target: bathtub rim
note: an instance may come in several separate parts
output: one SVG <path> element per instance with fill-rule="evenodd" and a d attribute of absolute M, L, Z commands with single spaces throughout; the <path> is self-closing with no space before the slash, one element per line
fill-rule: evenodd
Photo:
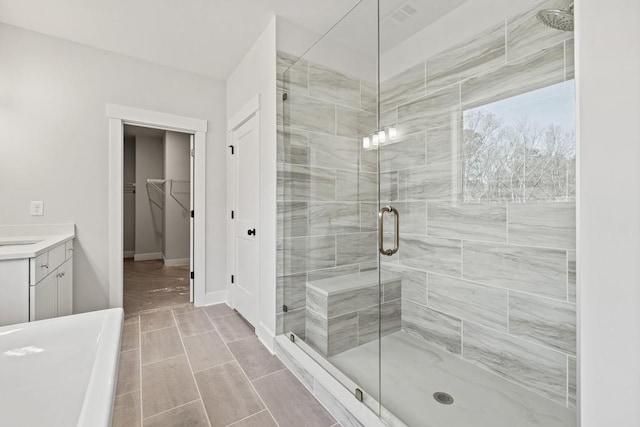
<path fill-rule="evenodd" d="M 124 320 L 124 312 L 122 308 L 114 308 L 88 313 L 85 315 L 96 315 L 100 312 L 103 317 L 98 346 L 82 407 L 77 423 L 78 427 L 100 426 L 109 427 L 111 424 L 117 384 L 118 367 L 120 352 L 120 345 Z"/>

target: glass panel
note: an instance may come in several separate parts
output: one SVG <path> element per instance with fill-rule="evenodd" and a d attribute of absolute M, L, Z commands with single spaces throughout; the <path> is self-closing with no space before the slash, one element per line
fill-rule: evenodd
<path fill-rule="evenodd" d="M 279 100 L 286 94 L 279 117 L 278 198 L 278 260 L 277 269 L 281 332 L 295 337 L 295 342 L 355 394 L 357 387 L 364 392 L 364 402 L 377 413 L 379 409 L 379 288 L 376 240 L 376 214 L 378 207 L 377 152 L 363 149 L 363 138 L 377 131 L 377 1 L 366 0 L 361 2 L 304 53 L 295 51 L 304 39 L 315 40 L 319 36 L 309 29 L 297 26 L 295 40 L 280 39 L 278 47 Z M 354 349 L 367 348 L 367 354 L 358 354 L 357 367 L 352 366 Z M 400 322 L 398 309 L 396 324 Z"/>
<path fill-rule="evenodd" d="M 574 125 L 573 32 L 549 28 L 536 16 L 543 9 L 568 9 L 564 14 L 570 20 L 569 1 L 531 2 L 528 9 L 518 10 L 524 2 L 495 1 L 488 14 L 487 1 L 447 1 L 380 1 L 380 128 L 386 132 L 385 142 L 378 147 L 381 203 L 396 207 L 400 214 L 400 248 L 397 254 L 381 259 L 383 297 L 381 303 L 381 415 L 391 423 L 394 417 L 411 426 L 523 426 L 566 427 L 576 425 L 575 184 L 576 151 Z M 387 305 L 386 295 L 400 296 L 401 328 L 397 330 L 384 318 L 396 309 Z"/>

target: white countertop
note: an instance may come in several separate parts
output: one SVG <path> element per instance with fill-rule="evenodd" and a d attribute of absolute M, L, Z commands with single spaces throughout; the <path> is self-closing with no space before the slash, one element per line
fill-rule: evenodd
<path fill-rule="evenodd" d="M 71 240 L 75 237 L 75 224 L 59 224 L 57 225 L 6 225 L 0 226 L 0 260 L 7 260 L 27 258 L 33 258 L 64 242 Z"/>

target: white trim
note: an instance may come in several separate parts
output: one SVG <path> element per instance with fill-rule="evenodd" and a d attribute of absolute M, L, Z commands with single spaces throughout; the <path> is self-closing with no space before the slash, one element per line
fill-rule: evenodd
<path fill-rule="evenodd" d="M 123 307 L 123 235 L 123 156 L 124 149 L 123 136 L 123 125 L 121 119 L 109 118 L 109 213 L 109 292 L 109 308 Z"/>
<path fill-rule="evenodd" d="M 228 133 L 230 134 L 234 131 L 247 120 L 257 111 L 260 109 L 260 95 L 258 94 L 250 100 L 237 112 L 230 118 L 228 120 Z"/>
<path fill-rule="evenodd" d="M 193 118 L 172 114 L 113 104 L 107 104 L 107 117 L 111 118 L 120 119 L 130 124 L 135 124 L 144 127 L 148 127 L 159 128 L 168 130 L 181 131 L 189 133 L 202 132 L 207 132 L 207 121 L 202 119 Z"/>
<path fill-rule="evenodd" d="M 196 132 L 194 136 L 195 151 L 194 164 L 194 198 L 193 203 L 195 215 L 194 216 L 194 227 L 193 244 L 194 250 L 193 254 L 194 272 L 194 305 L 198 307 L 205 304 L 206 286 L 206 180 L 206 134 L 203 132 Z"/>
<path fill-rule="evenodd" d="M 194 241 L 194 306 L 201 306 L 205 304 L 206 288 L 206 249 L 205 245 L 206 227 L 206 141 L 207 121 L 199 119 L 125 106 L 108 104 L 106 110 L 109 126 L 109 275 L 109 307 L 123 307 L 123 213 L 123 125 L 126 124 L 170 130 L 194 134 L 195 145 L 194 184 L 194 225 L 196 232 L 193 237 Z"/>
<path fill-rule="evenodd" d="M 275 354 L 275 349 L 274 345 L 275 341 L 275 336 L 272 331 L 269 330 L 263 322 L 259 322 L 255 329 L 256 334 L 265 347 L 273 354 Z"/>
<path fill-rule="evenodd" d="M 174 259 L 167 259 L 167 258 L 163 256 L 162 258 L 163 260 L 163 264 L 168 267 L 182 266 L 186 266 L 190 265 L 190 258 Z"/>
<path fill-rule="evenodd" d="M 133 258 L 135 255 L 135 251 L 124 251 L 123 254 L 123 258 Z"/>
<path fill-rule="evenodd" d="M 136 262 L 141 261 L 158 260 L 162 260 L 163 258 L 163 254 L 161 253 L 143 253 L 139 254 L 134 254 L 134 261 Z"/>
<path fill-rule="evenodd" d="M 203 302 L 203 306 L 205 306 L 223 303 L 227 303 L 227 291 L 218 291 L 207 293 L 205 294 Z"/>
<path fill-rule="evenodd" d="M 234 284 L 231 281 L 231 276 L 235 274 L 235 260 L 234 256 L 235 252 L 235 224 L 233 219 L 231 219 L 230 212 L 236 210 L 235 192 L 236 186 L 236 162 L 234 157 L 228 149 L 227 154 L 227 213 L 228 211 L 226 228 L 227 240 L 226 266 L 227 272 L 225 279 L 227 286 L 227 301 L 231 308 L 235 308 L 235 302 L 233 296 L 233 288 Z M 227 145 L 233 144 L 231 130 L 227 135 L 228 140 Z"/>

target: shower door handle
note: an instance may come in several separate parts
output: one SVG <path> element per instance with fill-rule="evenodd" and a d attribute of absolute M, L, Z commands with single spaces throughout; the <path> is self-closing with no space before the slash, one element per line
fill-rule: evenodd
<path fill-rule="evenodd" d="M 386 206 L 381 208 L 378 214 L 378 246 L 379 252 L 383 255 L 390 256 L 394 254 L 398 251 L 399 247 L 399 214 L 397 209 L 391 206 Z M 383 221 L 385 213 L 392 213 L 394 216 L 394 249 L 385 249 L 384 246 L 384 221 Z"/>

